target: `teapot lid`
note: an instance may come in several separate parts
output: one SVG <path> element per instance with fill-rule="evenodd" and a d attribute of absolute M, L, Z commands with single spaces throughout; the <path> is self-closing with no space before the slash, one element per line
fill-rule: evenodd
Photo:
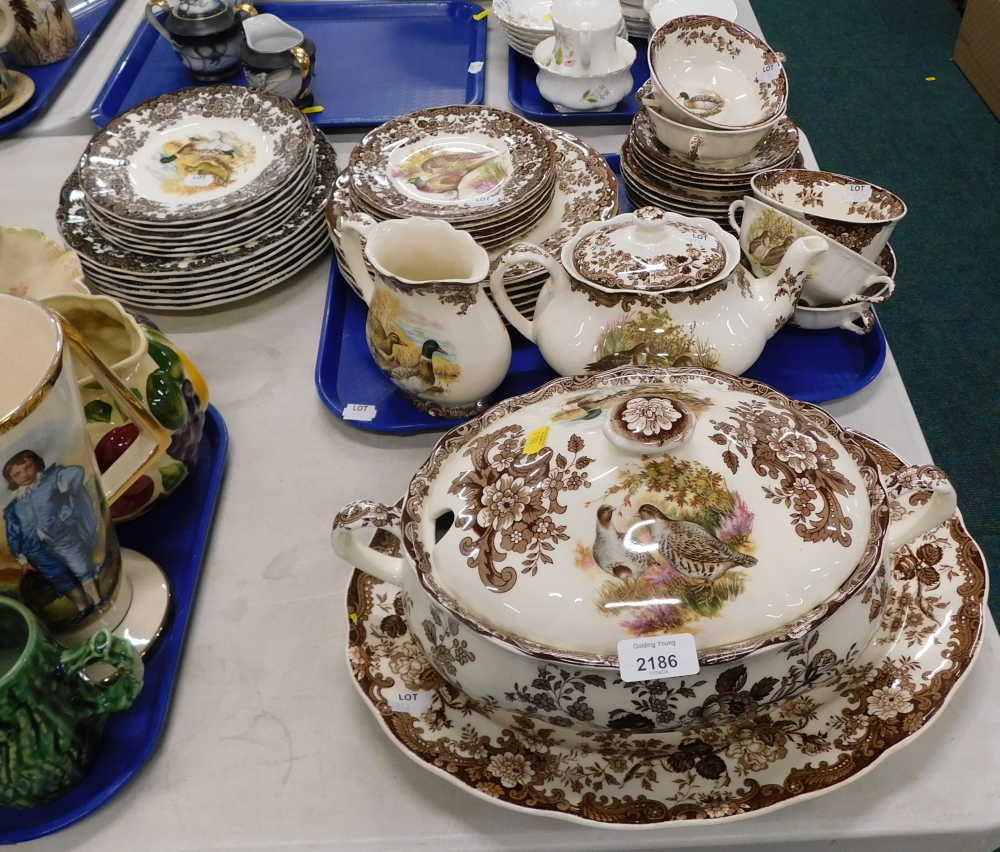
<path fill-rule="evenodd" d="M 590 282 L 614 290 L 654 291 L 701 285 L 710 282 L 723 272 L 727 263 L 727 250 L 718 237 L 696 221 L 653 207 L 643 207 L 630 214 L 620 216 L 580 235 L 573 246 L 572 259 L 578 275 Z"/>
<path fill-rule="evenodd" d="M 171 10 L 176 18 L 192 20 L 200 20 L 217 16 L 232 11 L 226 0 L 178 0 Z"/>
<path fill-rule="evenodd" d="M 503 403 L 446 434 L 412 481 L 402 510 L 403 543 L 427 592 L 478 632 L 540 658 L 614 667 L 619 640 L 677 632 L 693 634 L 702 662 L 729 659 L 811 629 L 850 596 L 876 568 L 888 519 L 887 502 L 873 457 L 820 408 L 790 399 L 762 383 L 697 368 L 632 369 L 561 379 Z"/>

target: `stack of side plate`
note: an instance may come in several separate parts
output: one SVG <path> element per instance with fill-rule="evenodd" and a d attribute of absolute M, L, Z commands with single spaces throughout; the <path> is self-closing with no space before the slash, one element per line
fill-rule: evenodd
<path fill-rule="evenodd" d="M 799 133 L 794 123 L 786 117 L 746 156 L 730 160 L 704 162 L 691 159 L 667 148 L 657 138 L 646 111 L 642 109 L 637 113 L 621 150 L 621 172 L 627 195 L 636 207 L 650 205 L 687 215 L 710 218 L 728 227 L 728 209 L 733 201 L 751 193 L 750 182 L 754 175 L 763 170 L 792 166 L 802 158 L 798 149 Z"/>
<path fill-rule="evenodd" d="M 554 189 L 550 202 L 540 218 L 529 228 L 504 238 L 502 243 L 487 248 L 494 267 L 502 255 L 518 242 L 531 242 L 558 256 L 563 244 L 586 222 L 609 219 L 619 212 L 617 178 L 604 157 L 576 137 L 562 131 L 541 125 L 533 125 L 554 151 L 552 174 Z M 351 190 L 352 176 L 349 166 L 337 180 L 326 211 L 327 220 L 343 276 L 358 290 L 354 276 L 344 256 L 341 243 L 340 221 L 344 215 L 368 211 L 360 209 Z M 509 267 L 504 277 L 504 285 L 515 306 L 528 316 L 532 315 L 537 296 L 548 275 L 538 264 L 527 263 Z"/>
<path fill-rule="evenodd" d="M 492 8 L 493 14 L 512 49 L 528 57 L 532 57 L 535 46 L 545 39 L 554 35 L 554 29 L 550 13 L 552 4 L 550 0 L 496 0 Z M 623 19 L 619 27 L 618 34 L 622 38 L 634 35 L 624 14 L 625 9 L 623 4 Z M 648 31 L 648 17 L 640 4 L 637 12 L 643 15 Z M 636 8 L 629 8 L 629 14 L 636 14 Z M 649 33 L 644 31 L 640 36 L 647 37 Z"/>
<path fill-rule="evenodd" d="M 64 184 L 56 219 L 65 241 L 79 253 L 88 282 L 129 304 L 150 309 L 197 309 L 245 298 L 285 280 L 323 254 L 330 247 L 322 211 L 337 174 L 334 150 L 289 101 L 261 90 L 238 86 L 193 87 L 147 100 L 118 117 L 92 139 L 77 168 Z"/>

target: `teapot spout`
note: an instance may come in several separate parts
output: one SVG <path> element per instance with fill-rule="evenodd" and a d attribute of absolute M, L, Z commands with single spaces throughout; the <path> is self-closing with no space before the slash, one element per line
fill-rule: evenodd
<path fill-rule="evenodd" d="M 788 249 L 775 270 L 770 276 L 757 279 L 758 292 L 766 296 L 772 296 L 775 311 L 787 319 L 794 310 L 806 279 L 817 257 L 827 250 L 827 242 L 823 237 L 812 235 L 796 239 Z"/>

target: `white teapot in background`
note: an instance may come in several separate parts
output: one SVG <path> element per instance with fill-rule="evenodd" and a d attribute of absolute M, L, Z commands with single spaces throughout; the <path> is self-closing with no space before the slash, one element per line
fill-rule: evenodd
<path fill-rule="evenodd" d="M 686 217 L 650 206 L 604 221 L 586 224 L 562 249 L 561 261 L 536 246 L 520 242 L 502 257 L 489 282 L 494 299 L 509 323 L 537 346 L 549 365 L 564 376 L 592 373 L 629 365 L 642 367 L 699 366 L 739 375 L 754 363 L 767 342 L 792 316 L 805 278 L 817 256 L 828 248 L 820 236 L 796 239 L 773 274 L 758 279 L 739 264 L 740 248 L 736 238 L 708 219 Z M 509 265 L 531 261 L 545 266 L 550 276 L 541 290 L 532 321 L 516 310 L 503 287 L 503 274 Z"/>
<path fill-rule="evenodd" d="M 511 342 L 507 331 L 484 290 L 490 264 L 487 253 L 469 234 L 443 221 L 419 217 L 378 222 L 365 214 L 354 213 L 341 220 L 342 247 L 352 275 L 368 308 L 366 336 L 370 352 L 381 370 L 417 408 L 433 416 L 451 418 L 476 415 L 485 409 L 489 394 L 501 384 L 510 366 Z"/>

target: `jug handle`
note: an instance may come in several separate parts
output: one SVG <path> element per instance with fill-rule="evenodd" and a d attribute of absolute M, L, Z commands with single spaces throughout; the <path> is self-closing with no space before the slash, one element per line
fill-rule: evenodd
<path fill-rule="evenodd" d="M 364 529 L 384 529 L 401 539 L 401 521 L 399 508 L 370 501 L 358 501 L 346 505 L 336 516 L 332 525 L 331 542 L 334 552 L 342 559 L 357 568 L 393 585 L 402 585 L 404 564 L 402 557 L 392 557 L 359 543 L 356 536 Z"/>
<path fill-rule="evenodd" d="M 158 17 L 157 12 L 161 11 L 165 13 L 169 11 L 169 5 L 166 0 L 148 0 L 145 11 L 146 17 L 154 28 L 165 38 L 169 41 L 172 41 L 171 36 Z"/>
<path fill-rule="evenodd" d="M 110 370 L 85 341 L 73 325 L 60 316 L 60 320 L 66 340 L 94 377 L 139 430 L 139 437 L 100 475 L 105 497 L 108 503 L 113 503 L 166 452 L 171 443 L 171 435 L 137 401 L 133 395 Z"/>
<path fill-rule="evenodd" d="M 299 66 L 302 79 L 307 78 L 310 72 L 311 62 L 308 53 L 301 46 L 291 48 L 291 53 Z"/>
<path fill-rule="evenodd" d="M 741 229 L 742 214 L 740 223 L 737 223 L 736 216 L 736 212 L 739 211 L 742 213 L 745 207 L 745 199 L 738 199 L 733 201 L 728 210 L 728 219 L 733 229 L 738 234 Z"/>
<path fill-rule="evenodd" d="M 366 304 L 370 304 L 374 293 L 374 283 L 367 266 L 364 255 L 366 241 L 371 230 L 377 223 L 375 219 L 365 213 L 352 213 L 342 218 L 340 223 L 341 235 L 341 247 L 356 283 Z"/>
<path fill-rule="evenodd" d="M 908 513 L 905 517 L 891 522 L 885 538 L 884 554 L 889 554 L 948 520 L 956 512 L 957 500 L 955 491 L 947 475 L 939 468 L 933 465 L 909 466 L 887 477 L 886 488 L 889 499 L 907 507 Z"/>
<path fill-rule="evenodd" d="M 259 14 L 258 10 L 250 3 L 240 3 L 234 6 L 234 14 L 237 21 L 242 23 L 242 21 L 255 16 Z"/>
<path fill-rule="evenodd" d="M 527 318 L 512 304 L 503 284 L 503 277 L 508 267 L 521 262 L 533 262 L 544 266 L 549 273 L 550 277 L 545 286 L 553 279 L 558 279 L 564 273 L 558 261 L 544 250 L 530 243 L 516 243 L 502 255 L 497 266 L 491 274 L 489 283 L 491 294 L 500 311 L 510 324 L 529 341 L 535 342 L 534 321 Z"/>
<path fill-rule="evenodd" d="M 88 706 L 91 714 L 101 716 L 128 709 L 139 694 L 143 684 L 144 664 L 134 646 L 127 639 L 112 635 L 107 629 L 102 629 L 86 640 L 62 652 L 60 659 L 63 671 L 67 676 L 74 677 L 78 693 Z M 112 683 L 105 685 L 92 682 L 81 675 L 84 669 L 95 664 L 104 664 L 116 668 L 118 675 Z"/>

